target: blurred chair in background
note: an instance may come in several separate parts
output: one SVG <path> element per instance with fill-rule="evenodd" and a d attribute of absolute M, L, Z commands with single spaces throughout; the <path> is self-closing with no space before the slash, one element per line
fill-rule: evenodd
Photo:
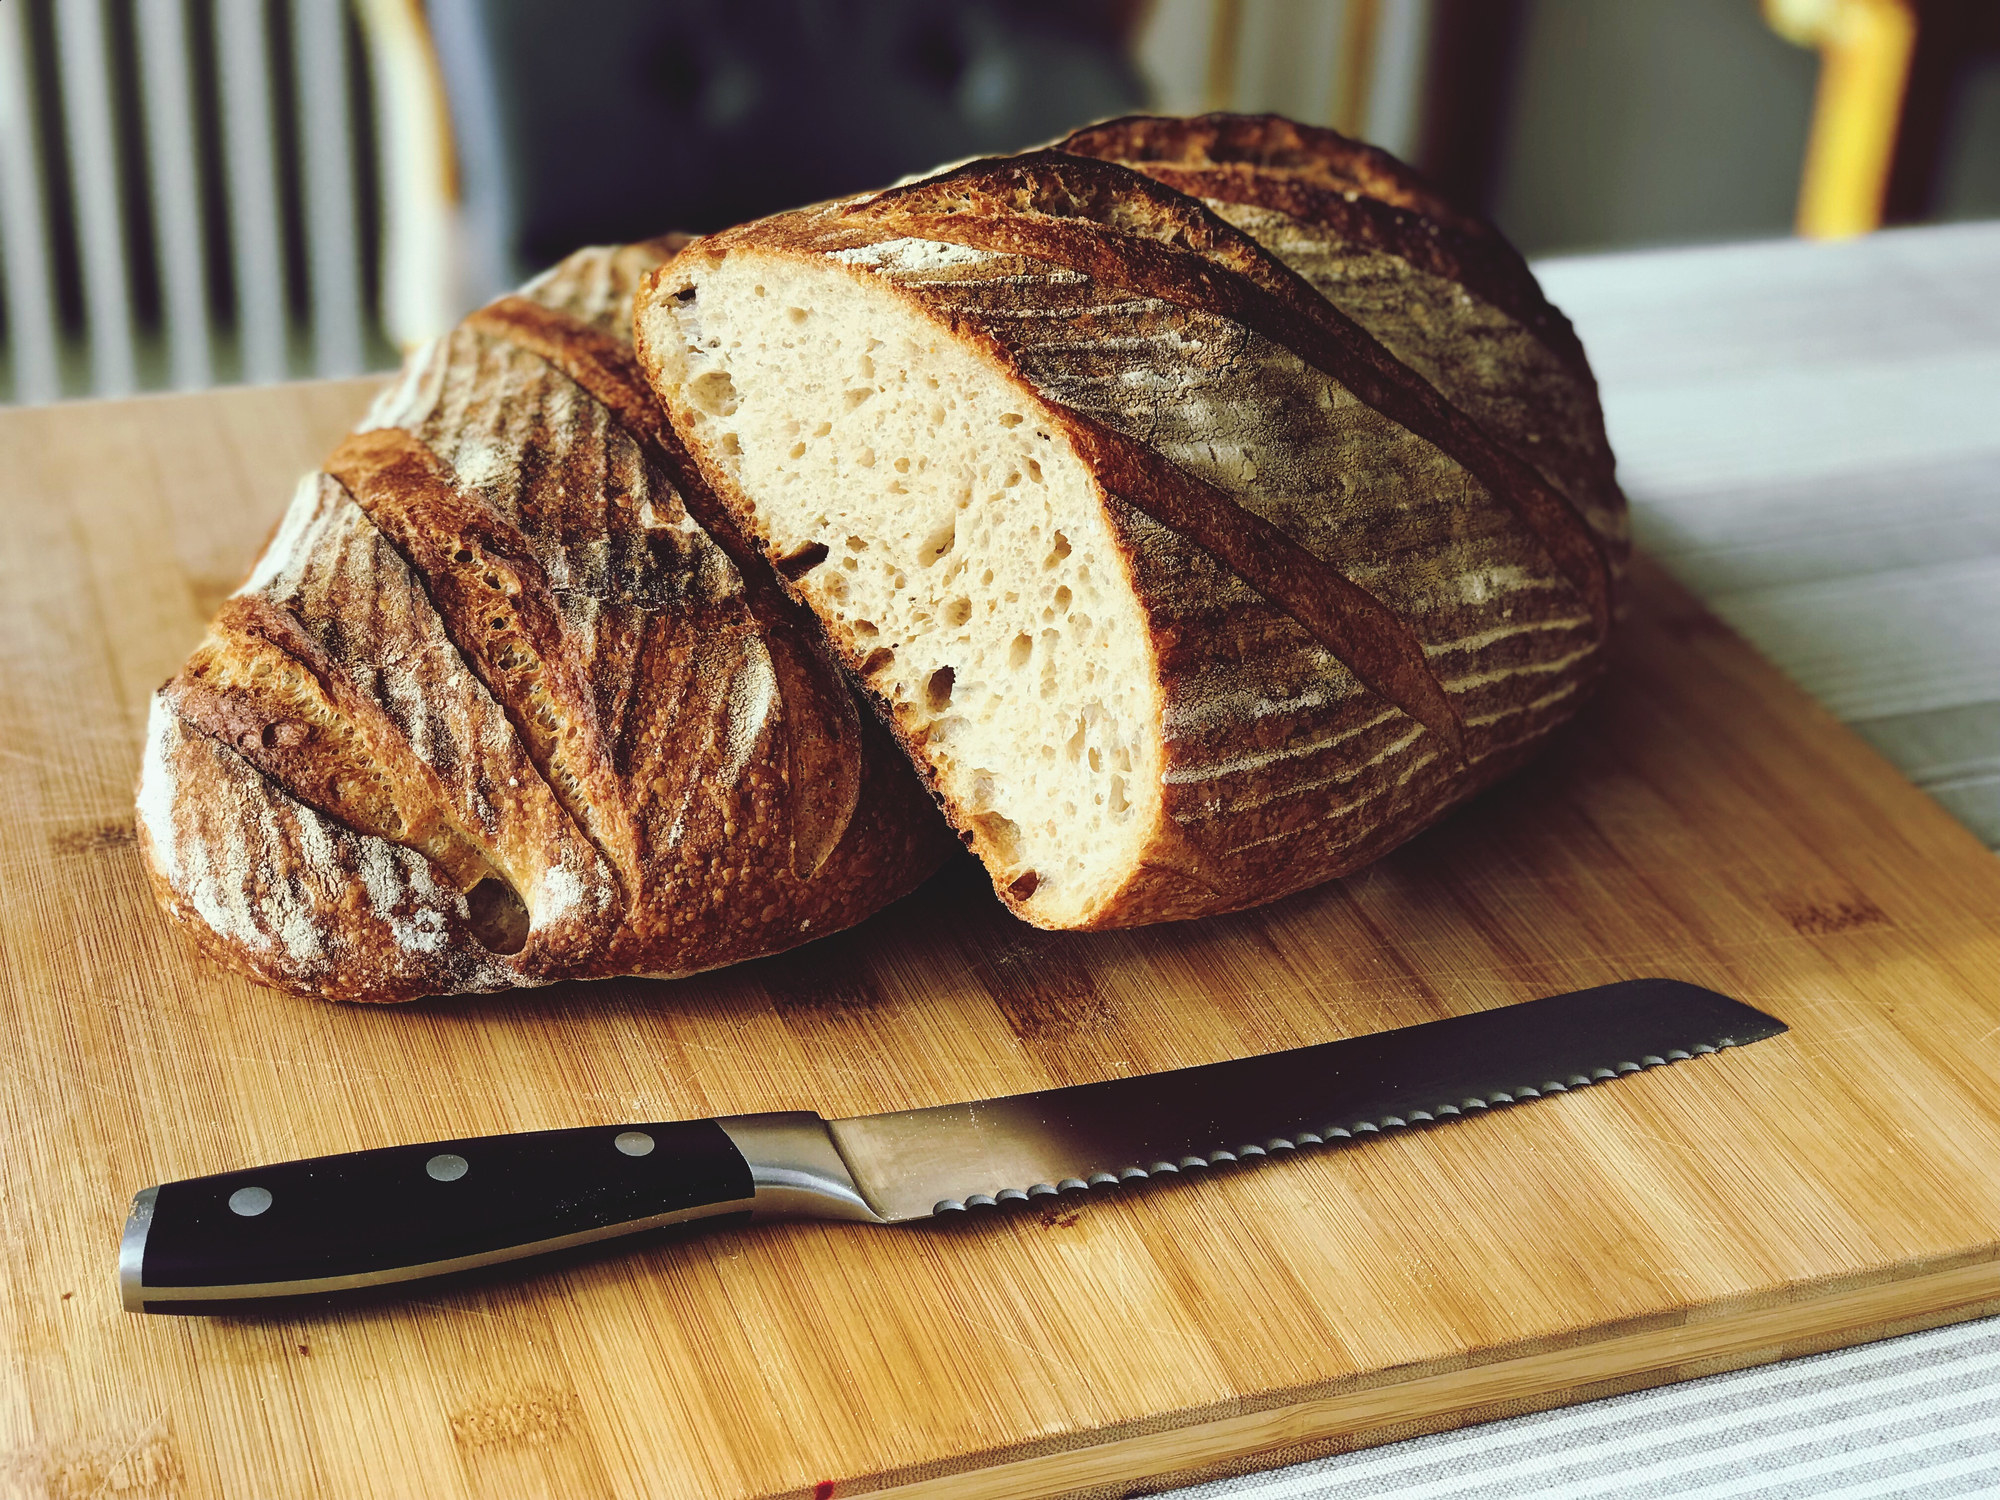
<path fill-rule="evenodd" d="M 943 160 L 1020 148 L 1146 101 L 1129 45 L 1145 0 L 760 0 L 595 0 L 586 8 L 545 0 L 0 0 L 0 272 L 5 282 L 8 397 L 16 401 L 380 368 L 490 296 L 584 242 L 644 237 L 671 227 L 705 229 L 922 170 Z"/>
<path fill-rule="evenodd" d="M 431 0 L 429 9 L 459 136 L 467 209 L 508 260 L 500 278 L 548 263 L 582 242 L 638 238 L 671 227 L 704 232 L 800 203 L 876 186 L 949 160 L 1013 150 L 1052 138 L 1087 120 L 1143 107 L 1146 93 L 1129 58 L 1131 31 L 1144 6 L 1128 0 L 866 0 L 759 0 L 593 0 L 586 13 L 544 0 Z"/>
<path fill-rule="evenodd" d="M 1158 109 L 1187 114 L 1204 110 L 1272 111 L 1362 137 L 1408 159 L 1418 154 L 1436 5 L 1430 0 L 1157 0 L 1146 17 L 1134 49 Z"/>
<path fill-rule="evenodd" d="M 1931 213 L 1947 130 L 1964 74 L 1976 58 L 2000 49 L 2000 8 L 1985 0 L 1761 0 L 1771 28 L 1793 42 L 1820 50 L 1821 71 L 1797 212 L 1798 233 L 1812 238 L 1839 238 L 1870 232 L 1885 223 L 1916 222 Z"/>
<path fill-rule="evenodd" d="M 1806 148 L 1798 227 L 1822 235 L 1927 216 L 2000 212 L 2000 70 L 1980 60 L 2000 47 L 1998 0 L 820 0 L 16 0 L 0 0 L 0 268 L 7 339 L 0 401 L 374 370 L 579 244 L 720 226 L 969 157 L 1045 142 L 1086 121 L 1141 108 L 1273 110 L 1370 139 L 1419 164 L 1449 195 L 1496 218 L 1528 252 L 1783 233 Z M 1771 35 L 1773 28 L 1823 51 L 1816 106 L 1811 60 Z"/>
<path fill-rule="evenodd" d="M 370 79 L 396 75 L 395 40 L 357 29 L 343 0 L 123 0 L 15 0 L 0 5 L 0 240 L 4 269 L 10 398 L 46 401 L 66 392 L 116 395 L 144 387 L 198 388 L 223 378 L 265 382 L 296 374 L 347 375 L 385 363 L 385 335 L 370 309 L 377 276 L 374 141 L 389 164 L 416 159 L 401 111 L 384 108 L 381 132 L 370 118 L 371 101 L 393 103 L 397 88 L 370 89 Z M 391 202 L 390 264 L 412 253 Z"/>

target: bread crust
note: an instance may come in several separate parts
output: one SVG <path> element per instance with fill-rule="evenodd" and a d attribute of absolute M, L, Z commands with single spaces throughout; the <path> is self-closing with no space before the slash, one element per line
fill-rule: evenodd
<path fill-rule="evenodd" d="M 672 299 L 698 294 L 702 269 L 734 254 L 814 264 L 886 284 L 950 338 L 982 349 L 1092 471 L 1141 610 L 1163 710 L 1161 816 L 1127 875 L 1079 925 L 1109 928 L 1251 906 L 1360 866 L 1516 766 L 1580 702 L 1601 669 L 1612 606 L 1612 569 L 1599 536 L 1567 496 L 1249 237 L 1188 196 L 1116 163 L 1053 152 L 966 166 L 906 187 L 777 217 L 704 239 L 649 279 L 638 300 L 639 355 L 715 491 L 752 532 L 757 512 L 671 377 Z M 1033 921 L 1032 896 L 1002 884 L 992 858 L 1000 898 Z M 868 649 L 834 627 L 835 646 L 857 668 Z M 978 826 L 947 803 L 966 840 L 985 855 Z M 923 763 L 923 743 L 899 725 L 906 748 Z"/>
<path fill-rule="evenodd" d="M 922 790 L 878 724 L 859 712 L 812 619 L 792 605 L 741 538 L 713 536 L 701 520 L 726 521 L 686 459 L 661 421 L 629 354 L 629 298 L 639 276 L 680 247 L 678 240 L 582 252 L 416 355 L 321 473 L 307 478 L 266 551 L 185 668 L 156 695 L 139 795 L 143 847 L 160 901 L 213 957 L 268 984 L 336 999 L 384 1000 L 632 973 L 679 975 L 778 950 L 852 924 L 914 887 L 950 848 Z"/>
<path fill-rule="evenodd" d="M 1057 148 L 1076 154 L 1121 161 L 1145 172 L 1152 163 L 1225 170 L 1242 169 L 1245 175 L 1344 194 L 1355 193 L 1420 214 L 1430 221 L 1505 246 L 1505 241 L 1488 221 L 1459 207 L 1416 170 L 1390 153 L 1327 128 L 1306 125 L 1277 114 L 1214 112 L 1190 117 L 1136 115 L 1116 118 L 1071 133 Z"/>
<path fill-rule="evenodd" d="M 1570 322 L 1549 303 L 1522 257 L 1490 224 L 1473 216 L 1436 212 L 1436 190 L 1384 153 L 1323 128 L 1302 126 L 1272 115 L 1214 116 L 1188 120 L 1133 115 L 1084 129 L 1058 143 L 1057 150 L 1120 162 L 1205 203 L 1221 217 L 1250 234 L 1562 491 L 1594 530 L 1612 574 L 1622 576 L 1630 546 L 1627 506 L 1618 486 L 1594 376 Z"/>

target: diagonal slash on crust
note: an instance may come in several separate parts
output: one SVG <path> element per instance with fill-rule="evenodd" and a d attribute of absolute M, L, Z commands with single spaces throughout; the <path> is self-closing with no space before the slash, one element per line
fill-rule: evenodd
<path fill-rule="evenodd" d="M 818 625 L 786 597 L 722 504 L 714 498 L 668 422 L 630 349 L 581 320 L 518 296 L 506 296 L 473 313 L 463 326 L 507 341 L 549 362 L 602 404 L 672 482 L 689 514 L 722 548 L 742 578 L 751 609 L 757 617 L 784 704 L 790 765 L 794 873 L 808 879 L 826 861 L 845 833 L 860 796 L 859 716 L 852 700 L 808 655 Z"/>
<path fill-rule="evenodd" d="M 944 177 L 896 189 L 849 206 L 840 212 L 911 236 L 1001 253 L 1026 255 L 1184 307 L 1219 314 L 1279 344 L 1463 466 L 1524 524 L 1582 598 L 1601 635 L 1610 622 L 1609 568 L 1598 541 L 1574 506 L 1522 460 L 1496 443 L 1473 421 L 1257 243 L 1187 196 L 1132 169 L 1095 158 L 1043 152 L 1001 161 L 979 161 Z M 1108 225 L 1093 214 L 1121 219 Z"/>
<path fill-rule="evenodd" d="M 328 459 L 325 469 L 409 563 L 464 660 L 484 682 L 509 719 L 537 769 L 572 822 L 624 886 L 632 883 L 636 857 L 624 829 L 606 829 L 591 813 L 592 804 L 617 807 L 616 799 L 592 798 L 587 782 L 610 774 L 592 699 L 575 666 L 560 649 L 560 626 L 554 594 L 524 538 L 480 500 L 462 491 L 454 474 L 425 443 L 399 427 L 350 434 Z M 575 788 L 567 784 L 554 762 L 559 748 L 528 712 L 515 706 L 521 693 L 509 690 L 509 675 L 530 679 L 556 700 L 583 742 L 585 762 Z M 483 643 L 477 621 L 504 610 L 505 638 L 520 638 L 533 654 L 534 672 L 509 671 Z M 475 591 L 463 575 L 468 557 L 474 573 L 504 572 L 502 590 Z"/>

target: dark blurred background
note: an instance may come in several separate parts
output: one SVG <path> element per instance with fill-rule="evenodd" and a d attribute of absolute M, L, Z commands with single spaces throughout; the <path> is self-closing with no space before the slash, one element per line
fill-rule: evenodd
<path fill-rule="evenodd" d="M 1369 138 L 1420 165 L 1464 203 L 1489 213 L 1531 255 L 1796 233 L 1832 238 L 1898 223 L 2000 216 L 2000 0 L 893 0 L 0 0 L 0 254 L 6 341 L 0 400 L 32 399 L 379 369 L 477 304 L 581 244 L 726 224 L 982 153 L 1020 149 L 1095 118 L 1135 110 L 1271 109 Z"/>

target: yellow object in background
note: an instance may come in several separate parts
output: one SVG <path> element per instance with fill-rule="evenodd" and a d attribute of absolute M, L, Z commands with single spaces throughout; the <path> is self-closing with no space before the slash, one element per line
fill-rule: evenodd
<path fill-rule="evenodd" d="M 1800 45 L 1816 47 L 1823 57 L 1797 212 L 1797 232 L 1804 237 L 1830 239 L 1862 235 L 1880 227 L 1916 41 L 1917 17 L 1910 0 L 1763 0 L 1763 14 L 1774 31 Z"/>

